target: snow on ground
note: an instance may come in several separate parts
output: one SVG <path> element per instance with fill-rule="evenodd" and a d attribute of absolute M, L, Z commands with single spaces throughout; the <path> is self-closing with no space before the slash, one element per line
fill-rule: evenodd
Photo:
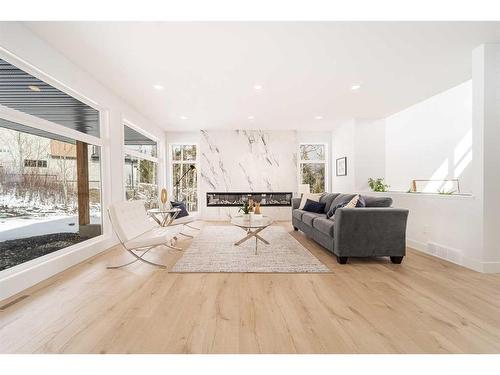
<path fill-rule="evenodd" d="M 36 224 L 45 224 L 50 225 L 50 221 L 55 221 L 63 219 L 76 219 L 76 216 L 60 215 L 54 215 L 54 216 L 38 218 L 34 217 L 27 218 L 25 217 L 16 217 L 4 219 L 0 219 L 0 237 L 3 233 L 3 232 L 15 229 L 22 229 L 25 227 L 29 227 Z"/>
<path fill-rule="evenodd" d="M 68 216 L 76 214 L 78 210 L 77 202 L 72 200 L 66 205 L 59 203 L 49 202 L 50 199 L 42 199 L 35 197 L 28 196 L 22 197 L 14 195 L 12 192 L 0 192 L 0 219 L 15 216 L 42 217 L 49 216 Z M 101 207 L 100 203 L 90 202 L 90 212 L 91 216 L 101 216 Z"/>
<path fill-rule="evenodd" d="M 0 241 L 4 241 L 54 233 L 75 233 L 79 231 L 78 222 L 78 218 L 76 215 L 70 216 L 59 216 L 50 216 L 42 218 L 16 218 L 0 219 Z M 91 224 L 101 224 L 101 217 L 91 216 Z"/>
<path fill-rule="evenodd" d="M 41 235 L 55 233 L 74 233 L 78 232 L 78 219 L 75 205 L 66 206 L 52 204 L 33 199 L 17 197 L 11 193 L 0 194 L 0 241 L 24 238 Z M 100 204 L 91 204 L 90 215 L 91 213 L 91 224 L 101 224 Z"/>

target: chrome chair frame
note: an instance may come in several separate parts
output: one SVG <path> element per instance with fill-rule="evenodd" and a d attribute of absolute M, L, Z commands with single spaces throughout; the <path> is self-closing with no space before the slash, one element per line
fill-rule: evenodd
<path fill-rule="evenodd" d="M 139 261 L 155 266 L 165 270 L 166 266 L 161 264 L 149 261 L 143 258 L 150 250 L 159 246 L 165 246 L 168 248 L 178 251 L 183 251 L 183 249 L 166 243 L 161 243 L 156 245 L 132 248 L 128 248 L 123 241 L 115 228 L 110 212 L 108 207 L 108 216 L 111 223 L 114 231 L 118 238 L 120 243 L 125 250 L 132 255 L 135 259 L 129 262 L 116 266 L 107 266 L 107 269 L 118 269 L 132 264 Z M 138 250 L 143 251 L 143 255 L 138 255 L 134 252 Z M 132 240 L 144 234 L 144 233 L 132 238 Z"/>

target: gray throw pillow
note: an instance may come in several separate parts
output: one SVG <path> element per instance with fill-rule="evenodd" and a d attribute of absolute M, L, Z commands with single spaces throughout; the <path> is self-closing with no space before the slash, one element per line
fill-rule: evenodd
<path fill-rule="evenodd" d="M 364 195 L 361 197 L 363 197 L 365 201 L 366 207 L 391 207 L 392 203 L 393 203 L 392 198 L 388 197 L 382 197 L 368 196 Z"/>
<path fill-rule="evenodd" d="M 326 214 L 329 210 L 333 201 L 339 194 L 340 193 L 326 193 L 322 195 L 319 200 L 320 203 L 324 203 L 325 205 L 324 213 Z"/>
<path fill-rule="evenodd" d="M 335 213 L 336 210 L 346 205 L 355 195 L 356 194 L 339 194 L 333 201 L 330 208 L 327 213 L 327 218 L 331 218 Z"/>

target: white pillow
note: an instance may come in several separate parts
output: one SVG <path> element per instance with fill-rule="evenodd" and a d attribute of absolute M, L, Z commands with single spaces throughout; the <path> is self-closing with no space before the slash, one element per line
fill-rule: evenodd
<path fill-rule="evenodd" d="M 301 203 L 300 201 L 299 209 L 303 209 L 308 199 L 317 202 L 319 202 L 320 197 L 324 194 L 322 193 L 304 193 L 301 198 Z"/>
<path fill-rule="evenodd" d="M 346 205 L 345 208 L 355 208 L 359 200 L 359 195 L 355 195 Z"/>

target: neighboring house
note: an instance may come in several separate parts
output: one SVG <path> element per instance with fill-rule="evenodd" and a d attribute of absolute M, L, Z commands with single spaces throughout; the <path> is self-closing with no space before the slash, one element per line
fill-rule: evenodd
<path fill-rule="evenodd" d="M 4 128 L 0 128 L 0 172 L 3 181 L 19 181 L 25 176 L 44 178 L 47 182 L 67 184 L 76 189 L 77 174 L 76 161 L 76 145 L 52 139 Z M 100 190 L 100 154 L 97 146 L 89 146 L 89 185 L 91 190 Z"/>

